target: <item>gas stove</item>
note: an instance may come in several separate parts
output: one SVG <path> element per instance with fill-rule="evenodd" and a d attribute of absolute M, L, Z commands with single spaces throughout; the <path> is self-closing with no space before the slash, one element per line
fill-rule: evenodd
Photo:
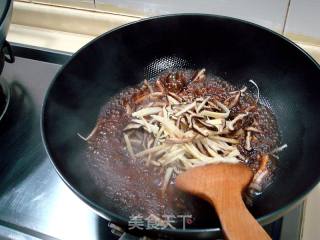
<path fill-rule="evenodd" d="M 40 114 L 45 93 L 50 83 L 62 65 L 71 57 L 70 53 L 57 52 L 46 49 L 39 49 L 28 46 L 17 45 L 13 44 L 13 49 L 16 59 L 15 63 L 5 65 L 1 78 L 4 78 L 9 83 L 11 90 L 10 104 L 4 119 L 0 123 L 0 172 L 1 176 L 0 187 L 0 239 L 83 239 L 87 240 L 104 239 L 138 239 L 138 238 L 122 234 L 121 229 L 97 215 L 84 203 L 64 184 L 55 171 L 45 151 L 40 132 Z M 274 240 L 292 240 L 299 239 L 303 206 L 301 205 L 283 218 L 265 227 Z"/>

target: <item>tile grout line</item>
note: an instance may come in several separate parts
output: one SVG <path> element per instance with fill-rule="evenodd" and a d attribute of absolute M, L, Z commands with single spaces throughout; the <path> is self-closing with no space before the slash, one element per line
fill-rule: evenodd
<path fill-rule="evenodd" d="M 282 31 L 282 35 L 284 35 L 286 25 L 289 12 L 291 1 L 292 0 L 288 0 L 288 2 L 286 12 L 283 26 Z"/>
<path fill-rule="evenodd" d="M 56 7 L 59 8 L 73 10 L 77 10 L 87 12 L 89 12 L 101 14 L 106 14 L 118 16 L 123 17 L 134 18 L 138 20 L 139 19 L 143 18 L 145 16 L 139 15 L 113 12 L 111 11 L 101 10 L 97 8 L 96 7 L 96 0 L 93 0 L 94 8 L 90 8 L 74 6 L 68 5 L 58 4 L 47 2 L 36 2 L 30 1 L 32 2 L 26 2 L 23 0 L 14 0 L 15 2 L 20 3 L 30 4 L 42 6 Z"/>

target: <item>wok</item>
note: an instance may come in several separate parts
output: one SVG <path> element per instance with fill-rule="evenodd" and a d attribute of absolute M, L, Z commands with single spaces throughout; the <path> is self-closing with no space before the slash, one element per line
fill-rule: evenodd
<path fill-rule="evenodd" d="M 282 153 L 273 182 L 254 202 L 250 210 L 261 224 L 267 224 L 282 216 L 302 200 L 311 189 L 318 183 L 320 175 L 320 163 L 318 156 L 320 130 L 319 125 L 320 113 L 317 109 L 320 101 L 320 69 L 316 62 L 305 52 L 293 43 L 282 36 L 258 25 L 232 18 L 219 16 L 198 14 L 182 14 L 154 17 L 123 26 L 100 36 L 79 50 L 55 77 L 47 93 L 43 107 L 42 122 L 43 139 L 48 153 L 58 173 L 67 185 L 85 202 L 101 216 L 110 220 L 126 229 L 129 219 L 114 208 L 117 203 L 107 200 L 108 193 L 96 184 L 90 175 L 90 166 L 86 165 L 83 152 L 87 144 L 78 137 L 77 133 L 89 133 L 94 126 L 101 107 L 108 99 L 125 87 L 136 84 L 169 68 L 206 68 L 208 72 L 222 77 L 233 84 L 246 86 L 249 79 L 253 79 L 259 85 L 262 96 L 272 108 L 279 126 L 283 142 L 288 144 L 288 149 Z M 141 234 L 169 238 L 203 239 L 216 237 L 222 235 L 218 224 L 205 224 L 194 229 L 180 230 L 167 230 L 136 232 Z M 203 216 L 205 222 L 212 223 L 211 219 Z"/>

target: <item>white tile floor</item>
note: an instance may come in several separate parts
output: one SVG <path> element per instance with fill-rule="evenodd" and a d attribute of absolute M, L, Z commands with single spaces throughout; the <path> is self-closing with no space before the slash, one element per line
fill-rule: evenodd
<path fill-rule="evenodd" d="M 302 240 L 316 240 L 320 239 L 320 185 L 318 185 L 310 194 L 307 199 L 307 203 L 305 212 L 304 223 L 303 229 Z"/>
<path fill-rule="evenodd" d="M 272 29 L 278 32 L 282 32 L 289 0 L 239 0 L 235 1 L 231 0 L 218 0 L 214 1 L 210 0 L 203 0 L 199 1 L 189 0 L 124 0 L 120 1 L 116 0 L 96 0 L 97 6 L 103 8 L 103 4 L 105 4 L 109 7 L 114 6 L 121 10 L 129 9 L 139 13 L 144 16 L 174 13 L 184 13 L 193 12 L 217 14 L 230 16 L 254 22 Z"/>
<path fill-rule="evenodd" d="M 293 37 L 302 42 L 308 42 L 316 45 L 320 45 L 320 0 L 290 0 L 290 5 L 286 22 L 285 30 L 285 34 L 290 37 Z"/>

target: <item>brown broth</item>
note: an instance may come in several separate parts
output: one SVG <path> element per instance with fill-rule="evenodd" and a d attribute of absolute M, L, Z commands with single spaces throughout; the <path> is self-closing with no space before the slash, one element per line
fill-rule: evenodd
<path fill-rule="evenodd" d="M 107 193 L 111 201 L 115 203 L 114 209 L 119 213 L 128 217 L 135 214 L 141 214 L 146 217 L 152 214 L 159 216 L 166 214 L 177 216 L 181 214 L 192 215 L 195 223 L 201 222 L 201 217 L 207 214 L 209 207 L 202 201 L 194 198 L 181 192 L 174 187 L 175 176 L 172 180 L 167 190 L 166 194 L 162 194 L 160 187 L 162 183 L 164 173 L 151 166 L 147 166 L 141 161 L 132 159 L 127 152 L 123 138 L 123 128 L 130 122 L 130 117 L 126 112 L 125 104 L 130 104 L 133 109 L 136 107 L 133 102 L 145 95 L 147 90 L 140 86 L 126 89 L 106 103 L 102 110 L 97 123 L 97 131 L 89 141 L 89 145 L 87 155 L 92 172 L 97 184 L 101 186 Z M 226 100 L 228 96 L 228 92 L 238 90 L 236 87 L 221 79 L 216 77 L 209 77 L 202 83 L 189 83 L 194 74 L 193 71 L 177 72 L 174 77 L 169 73 L 165 73 L 156 78 L 162 81 L 165 87 L 181 95 L 203 96 L 208 95 L 212 95 L 222 102 Z M 259 166 L 259 162 L 256 157 L 264 153 L 268 153 L 273 149 L 278 146 L 279 138 L 276 121 L 270 109 L 258 103 L 257 106 L 247 124 L 250 125 L 255 117 L 263 134 L 256 134 L 256 141 L 252 143 L 253 151 L 246 151 L 243 147 L 245 139 L 241 139 L 241 144 L 238 150 L 250 161 L 246 162 L 255 173 Z M 240 99 L 240 103 L 230 112 L 234 116 L 241 112 L 249 106 L 255 104 L 255 99 L 250 93 L 246 93 Z M 274 167 L 271 161 L 268 167 L 271 169 Z"/>

